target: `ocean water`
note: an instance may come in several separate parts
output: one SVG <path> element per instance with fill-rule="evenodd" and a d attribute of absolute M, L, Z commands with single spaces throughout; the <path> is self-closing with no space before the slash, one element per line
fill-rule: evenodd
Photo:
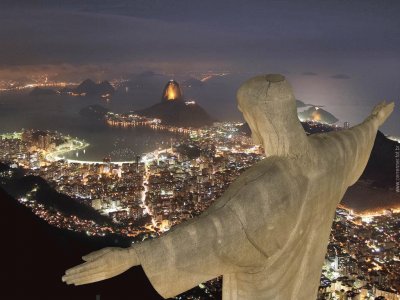
<path fill-rule="evenodd" d="M 15 93 L 0 93 L 0 133 L 19 131 L 23 128 L 31 129 L 54 130 L 86 141 L 91 145 L 83 151 L 69 153 L 66 157 L 83 160 L 101 160 L 105 157 L 111 157 L 113 161 L 134 160 L 136 156 L 153 150 L 160 147 L 165 149 L 178 135 L 163 131 L 156 131 L 145 127 L 125 128 L 109 127 L 103 121 L 83 116 L 79 114 L 80 109 L 93 104 L 100 104 L 114 111 L 121 111 L 129 108 L 126 102 L 107 103 L 102 100 L 93 98 L 62 96 L 52 96 L 32 97 L 24 93 Z"/>

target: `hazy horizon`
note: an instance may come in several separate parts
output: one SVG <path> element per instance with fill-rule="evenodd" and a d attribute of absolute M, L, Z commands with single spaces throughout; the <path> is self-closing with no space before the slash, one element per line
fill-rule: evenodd
<path fill-rule="evenodd" d="M 293 1 L 204 1 L 197 3 L 179 0 L 163 1 L 111 1 L 107 0 L 93 1 L 4 1 L 0 2 L 0 37 L 2 44 L 0 51 L 0 83 L 5 84 L 11 80 L 37 81 L 46 77 L 50 80 L 68 80 L 79 81 L 89 77 L 98 80 L 126 77 L 150 70 L 173 77 L 185 77 L 210 71 L 232 73 L 234 77 L 212 91 L 222 98 L 197 99 L 207 107 L 218 102 L 217 106 L 226 107 L 227 118 L 237 117 L 234 95 L 241 82 L 253 75 L 267 73 L 283 73 L 293 86 L 297 98 L 304 101 L 324 105 L 342 121 L 349 121 L 352 125 L 361 122 L 377 103 L 383 100 L 395 101 L 397 105 L 393 114 L 381 129 L 385 134 L 400 135 L 399 110 L 400 83 L 400 4 L 396 1 L 387 1 L 380 3 L 373 1 L 304 1 L 300 3 Z"/>

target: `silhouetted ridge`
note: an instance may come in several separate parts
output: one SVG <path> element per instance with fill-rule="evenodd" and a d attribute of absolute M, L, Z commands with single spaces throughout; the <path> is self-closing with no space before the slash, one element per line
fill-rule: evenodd
<path fill-rule="evenodd" d="M 332 124 L 336 123 L 338 120 L 335 116 L 323 109 L 313 106 L 303 111 L 298 113 L 299 118 L 303 120 L 308 120 L 315 121 L 323 123 Z M 299 104 L 301 103 L 296 103 Z M 297 106 L 300 107 L 302 106 Z"/>
<path fill-rule="evenodd" d="M 164 101 L 166 102 L 158 103 L 137 113 L 149 117 L 160 118 L 164 124 L 176 126 L 195 127 L 199 127 L 203 126 L 210 125 L 215 121 L 208 114 L 201 106 L 195 103 L 193 104 L 187 105 L 182 101 Z"/>
<path fill-rule="evenodd" d="M 75 215 L 81 219 L 92 220 L 99 224 L 106 224 L 112 222 L 108 217 L 101 215 L 95 210 L 93 208 L 81 203 L 74 199 L 64 194 L 59 193 L 52 188 L 43 178 L 36 176 L 26 176 L 21 178 L 15 178 L 15 177 L 0 185 L 11 195 L 16 198 L 25 197 L 25 195 L 35 189 L 36 189 L 36 195 L 35 197 L 36 201 L 44 205 L 48 209 L 54 209 L 65 215 Z"/>
<path fill-rule="evenodd" d="M 141 299 L 158 300 L 162 299 L 153 288 L 140 267 L 135 267 L 120 275 L 111 279 L 92 284 L 81 286 L 69 286 L 62 282 L 61 278 L 66 269 L 70 268 L 82 262 L 81 257 L 90 252 L 109 246 L 126 247 L 130 245 L 130 240 L 121 236 L 109 235 L 102 237 L 90 237 L 85 234 L 59 229 L 48 224 L 33 214 L 29 208 L 25 207 L 8 195 L 0 187 L 0 211 L 4 213 L 1 219 L 2 229 L 2 252 L 3 256 L 2 269 L 7 276 L 3 279 L 0 294 L 1 299 L 41 299 L 45 300 L 56 299 L 69 300 L 74 299 L 96 299 L 97 294 L 103 300 L 125 300 L 130 294 L 133 299 Z"/>
<path fill-rule="evenodd" d="M 115 91 L 111 84 L 107 81 L 103 81 L 97 85 L 93 80 L 89 79 L 85 79 L 79 86 L 74 89 L 75 94 L 84 94 L 90 96 L 95 96 L 109 94 L 113 94 Z"/>
<path fill-rule="evenodd" d="M 88 91 L 92 91 L 96 90 L 97 84 L 93 81 L 91 79 L 87 79 L 83 81 L 75 90 L 76 93 L 83 93 Z"/>
<path fill-rule="evenodd" d="M 296 106 L 299 108 L 308 106 L 303 102 L 303 101 L 296 99 Z"/>
<path fill-rule="evenodd" d="M 56 91 L 52 89 L 48 89 L 37 87 L 36 87 L 28 94 L 31 96 L 47 96 L 54 95 L 58 94 L 57 91 Z"/>
<path fill-rule="evenodd" d="M 396 182 L 396 146 L 398 143 L 385 137 L 385 135 L 380 131 L 378 131 L 369 161 L 361 177 L 363 179 L 367 179 L 373 181 L 373 185 L 383 188 L 390 188 L 394 189 Z"/>

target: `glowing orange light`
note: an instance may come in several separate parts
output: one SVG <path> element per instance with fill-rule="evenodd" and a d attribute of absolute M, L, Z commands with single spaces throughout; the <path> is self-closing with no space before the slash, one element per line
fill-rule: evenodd
<path fill-rule="evenodd" d="M 176 98 L 175 86 L 173 84 L 169 84 L 167 90 L 166 88 L 165 98 L 169 100 L 175 100 Z"/>
<path fill-rule="evenodd" d="M 317 122 L 321 120 L 321 116 L 319 112 L 315 111 L 314 111 L 311 116 L 313 120 L 313 121 L 317 121 Z"/>

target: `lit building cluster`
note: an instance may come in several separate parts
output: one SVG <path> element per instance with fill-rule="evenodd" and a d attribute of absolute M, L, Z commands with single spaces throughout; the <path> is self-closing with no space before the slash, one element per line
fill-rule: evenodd
<path fill-rule="evenodd" d="M 54 210 L 47 209 L 44 205 L 37 202 L 35 198 L 35 190 L 33 190 L 25 195 L 25 196 L 18 199 L 20 203 L 30 208 L 34 214 L 46 221 L 48 223 L 59 228 L 79 232 L 83 232 L 90 236 L 104 236 L 108 234 L 117 234 L 129 237 L 133 240 L 131 241 L 134 242 L 141 238 L 149 236 L 147 235 L 145 226 L 139 226 L 136 224 L 130 223 L 122 224 L 118 223 L 114 224 L 99 224 L 92 220 L 83 219 L 73 215 L 66 215 Z"/>
<path fill-rule="evenodd" d="M 105 115 L 106 123 L 110 126 L 125 127 L 148 126 L 156 126 L 160 124 L 162 120 L 155 118 L 149 118 L 145 117 L 135 114 L 119 114 L 110 112 Z"/>
<path fill-rule="evenodd" d="M 116 231 L 112 228 L 107 226 L 101 226 L 97 224 L 93 221 L 87 220 L 82 219 L 75 216 L 66 216 L 58 212 L 50 212 L 46 209 L 44 205 L 36 202 L 33 195 L 31 193 L 25 197 L 19 198 L 19 202 L 30 208 L 35 214 L 46 221 L 50 224 L 59 228 L 80 232 L 86 232 L 87 235 L 98 235 L 103 236 L 110 233 L 114 233 Z"/>
<path fill-rule="evenodd" d="M 372 216 L 368 215 L 364 216 L 354 215 L 352 211 L 338 207 L 331 231 L 330 241 L 322 274 L 321 285 L 319 292 L 319 299 L 400 299 L 400 233 L 399 229 L 400 219 L 400 213 L 388 210 L 379 215 Z"/>
<path fill-rule="evenodd" d="M 45 88 L 49 87 L 54 88 L 64 88 L 70 86 L 75 86 L 79 84 L 72 82 L 49 80 L 47 76 L 41 76 L 38 78 L 32 78 L 31 80 L 22 82 L 13 80 L 4 81 L 0 80 L 0 91 L 6 92 L 7 91 L 13 91 L 28 90 L 36 87 Z"/>
<path fill-rule="evenodd" d="M 61 134 L 55 132 L 36 130 L 23 130 L 22 132 L 10 134 L 0 134 L 0 160 L 7 163 L 16 163 L 20 166 L 29 169 L 37 169 L 45 162 L 44 158 L 47 154 L 55 149 L 57 145 L 64 143 L 65 139 Z"/>
<path fill-rule="evenodd" d="M 113 163 L 108 160 L 96 163 L 64 160 L 61 154 L 86 145 L 55 133 L 45 133 L 38 131 L 27 131 L 2 138 L 2 161 L 26 169 L 26 175 L 35 175 L 44 178 L 59 192 L 80 200 L 84 204 L 91 206 L 101 213 L 110 217 L 118 224 L 129 225 L 149 214 L 153 217 L 146 230 L 155 231 L 163 231 L 180 222 L 200 213 L 210 205 L 243 170 L 261 158 L 259 149 L 251 145 L 245 135 L 237 133 L 237 127 L 241 124 L 225 123 L 211 128 L 198 131 L 185 130 L 181 142 L 166 150 L 157 150 L 131 162 L 121 163 Z M 190 151 L 197 148 L 198 154 L 194 158 Z"/>
<path fill-rule="evenodd" d="M 172 151 L 160 154 L 156 154 L 156 158 L 145 167 L 148 171 L 146 205 L 154 218 L 157 225 L 162 230 L 199 214 L 211 205 L 217 198 L 221 196 L 231 182 L 245 170 L 256 162 L 262 159 L 261 150 L 248 143 L 249 139 L 238 132 L 234 124 L 219 124 L 209 129 L 202 129 L 198 134 L 182 140 L 179 144 L 174 145 Z M 237 141 L 243 140 L 242 145 Z"/>
<path fill-rule="evenodd" d="M 1 135 L 0 160 L 14 167 L 22 167 L 27 175 L 36 175 L 42 177 L 59 192 L 75 198 L 83 205 L 90 206 L 113 221 L 107 226 L 48 209 L 35 201 L 35 192 L 29 193 L 19 200 L 52 225 L 70 230 L 85 232 L 89 235 L 121 234 L 136 239 L 159 235 L 180 223 L 200 214 L 225 192 L 230 183 L 251 166 L 264 158 L 263 149 L 253 144 L 240 123 L 224 122 L 200 129 L 183 128 L 181 138 L 166 149 L 158 149 L 127 162 L 113 162 L 108 159 L 100 162 L 84 162 L 62 159 L 61 153 L 83 147 L 87 145 L 57 133 L 27 130 L 22 133 Z M 381 295 L 385 299 L 400 299 L 400 268 L 399 235 L 400 212 L 386 211 L 380 214 L 359 216 L 343 208 L 338 208 L 332 231 L 321 279 L 321 285 L 318 295 L 319 299 L 375 299 Z M 303 125 L 308 133 L 336 130 L 340 128 L 311 122 Z M 202 287 L 211 291 L 220 288 L 220 280 L 215 280 Z M 141 116 L 126 116 L 141 123 Z M 11 173 L 3 172 L 0 177 L 9 178 Z M 108 118 L 120 118 L 115 114 L 108 114 Z M 153 126 L 143 122 L 143 126 Z"/>
<path fill-rule="evenodd" d="M 110 112 L 106 114 L 105 119 L 107 125 L 117 127 L 130 127 L 145 126 L 155 130 L 167 131 L 175 133 L 180 133 L 187 134 L 195 130 L 194 129 L 167 125 L 163 125 L 161 120 L 157 118 L 151 118 L 145 117 L 135 114 L 119 114 Z"/>
<path fill-rule="evenodd" d="M 70 163 L 63 161 L 58 161 L 52 163 L 44 168 L 27 172 L 30 174 L 39 176 L 54 184 L 57 190 L 74 198 L 82 199 L 83 202 L 93 207 L 102 213 L 110 215 L 117 222 L 133 217 L 140 218 L 143 214 L 143 210 L 139 207 L 140 201 L 140 194 L 143 189 L 142 185 L 143 173 L 143 165 L 134 163 L 128 164 L 116 165 L 107 162 L 96 164 L 90 164 Z"/>

